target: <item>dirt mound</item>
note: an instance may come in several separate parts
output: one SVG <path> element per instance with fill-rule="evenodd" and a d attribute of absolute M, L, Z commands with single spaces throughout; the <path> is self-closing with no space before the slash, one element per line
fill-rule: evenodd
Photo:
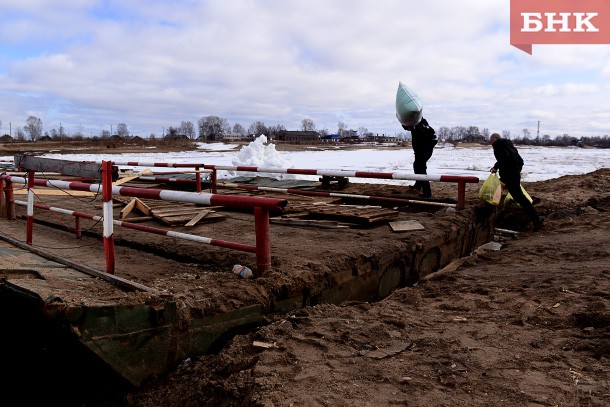
<path fill-rule="evenodd" d="M 238 336 L 217 354 L 184 361 L 171 375 L 127 396 L 125 403 L 130 406 L 225 406 L 322 405 L 345 406 L 410 405 L 587 405 L 604 406 L 610 404 L 610 280 L 608 236 L 610 221 L 610 170 L 606 169 L 581 176 L 572 176 L 526 185 L 529 194 L 542 200 L 537 209 L 546 216 L 544 230 L 535 233 L 525 230 L 515 238 L 503 237 L 501 250 L 480 250 L 409 287 L 398 290 L 379 303 L 355 303 L 309 307 L 280 317 L 254 333 Z"/>

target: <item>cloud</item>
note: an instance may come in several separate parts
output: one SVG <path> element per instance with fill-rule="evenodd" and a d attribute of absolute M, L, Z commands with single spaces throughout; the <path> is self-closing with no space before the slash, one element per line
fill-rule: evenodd
<path fill-rule="evenodd" d="M 10 34 L 10 49 L 0 68 L 0 85 L 16 103 L 0 105 L 0 120 L 25 121 L 24 110 L 40 112 L 45 128 L 73 122 L 96 134 L 111 123 L 126 122 L 134 132 L 146 135 L 184 120 L 195 122 L 202 116 L 217 115 L 247 127 L 255 120 L 297 129 L 305 116 L 313 119 L 317 127 L 335 131 L 340 120 L 352 128 L 365 127 L 374 132 L 391 134 L 402 131 L 394 116 L 394 100 L 399 79 L 414 89 L 424 99 L 424 108 L 433 126 L 474 125 L 499 129 L 519 128 L 535 111 L 562 112 L 563 96 L 583 97 L 579 105 L 602 98 L 602 87 L 608 85 L 609 53 L 608 46 L 536 46 L 532 57 L 508 45 L 508 5 L 470 0 L 455 2 L 432 0 L 422 4 L 411 0 L 345 1 L 331 0 L 234 0 L 230 2 L 208 1 L 25 1 L 3 7 L 0 34 Z M 582 126 L 577 132 L 598 131 L 596 126 Z"/>

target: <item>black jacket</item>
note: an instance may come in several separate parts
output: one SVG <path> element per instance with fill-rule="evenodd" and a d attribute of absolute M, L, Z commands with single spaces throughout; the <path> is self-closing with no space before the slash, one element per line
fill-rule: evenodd
<path fill-rule="evenodd" d="M 509 173 L 520 173 L 524 163 L 522 158 L 519 154 L 512 141 L 505 139 L 497 139 L 492 145 L 495 157 L 497 161 L 493 167 L 499 170 L 501 175 Z"/>
<path fill-rule="evenodd" d="M 408 130 L 411 132 L 412 140 L 412 147 L 414 150 L 427 149 L 431 149 L 437 144 L 437 140 L 436 136 L 435 131 L 432 127 L 430 127 L 426 119 L 422 118 L 418 124 L 414 126 L 409 127 L 403 126 L 404 130 Z"/>

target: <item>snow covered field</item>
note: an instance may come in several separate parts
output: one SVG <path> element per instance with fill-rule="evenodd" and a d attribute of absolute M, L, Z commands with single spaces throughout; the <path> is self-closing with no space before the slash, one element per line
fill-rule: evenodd
<path fill-rule="evenodd" d="M 173 153 L 101 154 L 46 154 L 45 157 L 79 161 L 92 161 L 111 160 L 119 162 L 132 161 L 145 162 L 198 163 L 233 166 L 237 165 L 282 168 L 298 168 L 332 170 L 351 170 L 381 172 L 412 171 L 413 153 L 410 147 L 400 149 L 370 148 L 351 150 L 340 148 L 325 150 L 304 149 L 304 151 L 277 151 L 274 144 L 266 142 L 266 138 L 262 136 L 246 146 L 241 147 L 235 144 L 207 143 L 198 143 L 198 150 Z M 574 175 L 587 173 L 610 165 L 610 149 L 596 149 L 572 147 L 541 147 L 517 146 L 525 162 L 522 177 L 524 182 L 533 182 L 555 178 L 565 175 Z M 472 175 L 485 180 L 489 169 L 495 162 L 491 146 L 457 147 L 447 144 L 443 146 L 437 146 L 432 157 L 428 163 L 428 174 L 440 175 L 447 174 Z M 403 181 L 352 179 L 353 182 L 398 183 L 410 183 Z M 276 175 L 274 176 L 317 180 L 318 176 Z M 218 177 L 223 178 L 244 174 L 220 172 Z M 0 159 L 11 159 L 14 157 L 0 157 Z M 163 171 L 163 168 L 155 168 L 155 171 Z M 138 172 L 144 168 L 137 167 Z"/>

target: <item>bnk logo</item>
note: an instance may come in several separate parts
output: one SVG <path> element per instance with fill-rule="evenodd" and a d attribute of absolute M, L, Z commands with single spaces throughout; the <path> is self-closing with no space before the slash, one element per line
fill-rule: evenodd
<path fill-rule="evenodd" d="M 532 44 L 610 44 L 610 0 L 511 0 L 510 21 L 510 44 L 530 54 L 532 53 Z"/>

